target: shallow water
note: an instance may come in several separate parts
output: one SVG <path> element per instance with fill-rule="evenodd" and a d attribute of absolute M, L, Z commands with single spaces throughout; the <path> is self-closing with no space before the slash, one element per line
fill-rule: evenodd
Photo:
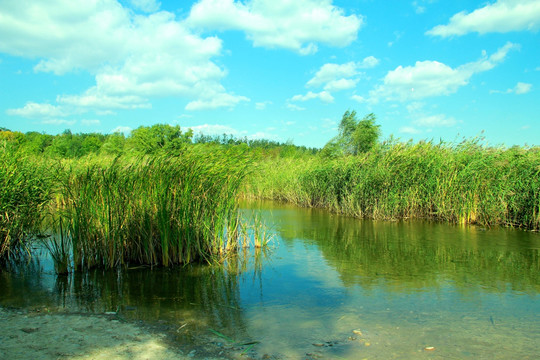
<path fill-rule="evenodd" d="M 274 203 L 260 203 L 246 205 L 246 214 L 258 209 L 275 236 L 268 251 L 248 254 L 227 262 L 224 267 L 193 266 L 176 269 L 132 269 L 117 273 L 97 271 L 65 277 L 55 277 L 50 260 L 45 256 L 30 266 L 0 273 L 0 306 L 67 308 L 74 311 L 95 312 L 117 311 L 123 318 L 142 320 L 172 329 L 179 344 L 197 346 L 209 341 L 217 348 L 235 343 L 260 342 L 238 348 L 255 358 L 306 359 L 534 359 L 539 357 L 540 329 L 540 234 L 510 229 L 487 229 L 423 222 L 372 222 L 337 216 L 321 210 L 300 208 Z"/>

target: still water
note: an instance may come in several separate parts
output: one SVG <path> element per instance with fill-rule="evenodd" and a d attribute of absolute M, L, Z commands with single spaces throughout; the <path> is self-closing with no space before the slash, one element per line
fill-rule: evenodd
<path fill-rule="evenodd" d="M 93 272 L 62 277 L 54 276 L 51 260 L 44 256 L 29 266 L 0 273 L 0 306 L 61 308 L 90 313 L 117 312 L 123 319 L 138 320 L 168 328 L 182 347 L 225 357 L 231 354 L 220 350 L 235 347 L 253 358 L 290 359 L 540 359 L 540 234 L 517 230 L 454 226 L 427 222 L 372 222 L 334 215 L 324 211 L 264 202 L 244 206 L 246 215 L 257 210 L 275 235 L 268 251 L 253 251 L 230 260 L 222 267 L 195 266 L 173 269 L 132 269 L 117 273 Z"/>

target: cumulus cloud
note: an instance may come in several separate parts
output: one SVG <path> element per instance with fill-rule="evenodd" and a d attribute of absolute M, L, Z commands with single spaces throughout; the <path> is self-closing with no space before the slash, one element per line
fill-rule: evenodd
<path fill-rule="evenodd" d="M 222 41 L 216 37 L 202 37 L 196 34 L 170 12 L 162 11 L 149 14 L 136 14 L 115 0 L 34 0 L 31 5 L 24 2 L 3 2 L 0 14 L 0 52 L 31 59 L 40 59 L 33 69 L 39 72 L 50 72 L 60 75 L 79 70 L 84 70 L 95 76 L 96 85 L 81 94 L 65 94 L 58 97 L 59 106 L 79 106 L 86 111 L 91 110 L 122 109 L 150 107 L 150 99 L 155 97 L 172 96 L 186 98 L 191 101 L 189 109 L 201 109 L 208 107 L 230 106 L 245 98 L 230 94 L 220 83 L 227 73 L 211 59 L 222 53 Z M 131 5 L 150 13 L 159 9 L 159 3 L 153 0 L 132 0 Z M 207 94 L 217 95 L 217 101 L 208 101 Z"/>
<path fill-rule="evenodd" d="M 82 121 L 81 119 L 81 124 L 85 126 L 89 126 L 100 125 L 101 123 L 101 121 L 97 119 L 83 119 Z"/>
<path fill-rule="evenodd" d="M 444 114 L 438 114 L 434 115 L 424 115 L 417 118 L 413 120 L 413 124 L 418 126 L 431 128 L 434 127 L 451 127 L 457 124 L 457 121 L 453 117 L 449 117 Z"/>
<path fill-rule="evenodd" d="M 417 61 L 414 66 L 399 66 L 394 70 L 388 72 L 383 81 L 383 83 L 370 92 L 370 101 L 387 100 L 395 100 L 402 101 L 417 100 L 429 97 L 447 95 L 457 92 L 460 87 L 467 85 L 471 77 L 475 74 L 493 69 L 498 64 L 504 60 L 510 50 L 518 48 L 518 45 L 508 43 L 489 56 L 489 58 L 485 53 L 480 60 L 468 63 L 454 68 L 437 61 Z"/>
<path fill-rule="evenodd" d="M 270 101 L 264 101 L 262 102 L 258 102 L 255 104 L 255 108 L 258 110 L 262 110 L 266 109 L 267 106 L 272 104 L 272 102 Z"/>
<path fill-rule="evenodd" d="M 360 62 L 350 62 L 343 64 L 328 63 L 323 65 L 316 73 L 314 77 L 307 82 L 307 87 L 324 87 L 328 90 L 326 87 L 331 88 L 335 87 L 348 89 L 356 85 L 357 80 L 352 78 L 360 75 L 359 69 L 374 68 L 379 62 L 379 60 L 372 56 L 368 56 Z"/>
<path fill-rule="evenodd" d="M 324 102 L 328 103 L 332 103 L 334 101 L 334 97 L 328 92 L 326 91 L 322 91 L 318 93 L 315 93 L 311 91 L 304 95 L 296 95 L 291 98 L 291 101 L 302 101 L 302 102 L 314 99 L 319 99 Z"/>
<path fill-rule="evenodd" d="M 240 133 L 239 131 L 231 127 L 226 125 L 212 124 L 202 124 L 204 125 L 191 126 L 185 127 L 191 130 L 195 133 L 200 133 L 208 135 L 219 135 L 224 134 L 239 135 Z"/>
<path fill-rule="evenodd" d="M 532 87 L 532 84 L 526 83 L 518 82 L 515 88 L 514 89 L 515 94 L 525 94 L 531 91 Z"/>
<path fill-rule="evenodd" d="M 447 25 L 439 25 L 428 31 L 428 35 L 447 37 L 456 35 L 458 36 L 473 32 L 483 34 L 493 32 L 504 33 L 514 31 L 538 31 L 540 28 L 540 2 L 537 0 L 499 0 L 493 3 L 490 3 L 470 13 L 463 11 L 453 15 Z"/>
<path fill-rule="evenodd" d="M 287 103 L 286 107 L 290 110 L 295 111 L 303 111 L 307 109 L 303 107 L 301 107 L 295 104 Z"/>
<path fill-rule="evenodd" d="M 41 104 L 33 102 L 27 102 L 24 107 L 16 109 L 9 109 L 5 112 L 9 115 L 12 115 L 30 118 L 43 118 L 58 117 L 62 117 L 67 115 L 65 111 L 60 107 L 45 103 Z"/>
<path fill-rule="evenodd" d="M 239 30 L 245 32 L 247 38 L 253 42 L 254 46 L 273 48 L 284 48 L 292 50 L 304 55 L 311 54 L 317 51 L 317 43 L 341 47 L 348 45 L 357 38 L 357 33 L 363 24 L 363 18 L 357 14 L 345 15 L 342 9 L 333 5 L 331 0 L 254 0 L 247 2 L 228 0 L 201 0 L 192 7 L 187 22 L 190 26 L 200 28 L 224 30 Z"/>
<path fill-rule="evenodd" d="M 441 127 L 453 127 L 459 122 L 454 118 L 445 114 L 432 114 L 425 109 L 425 103 L 421 102 L 412 102 L 406 106 L 410 118 L 412 119 L 411 124 L 413 126 L 407 126 L 401 129 L 408 129 L 411 134 L 416 133 L 411 131 L 415 131 L 420 132 L 419 128 L 430 129 Z M 401 132 L 407 132 L 406 130 Z"/>
<path fill-rule="evenodd" d="M 340 91 L 355 88 L 361 74 L 360 69 L 372 68 L 378 64 L 379 60 L 372 56 L 368 56 L 359 62 L 350 62 L 343 64 L 328 63 L 323 65 L 310 80 L 306 84 L 307 87 L 322 87 L 324 91 L 320 95 L 321 100 L 329 102 L 333 102 L 330 92 Z M 310 92 L 303 96 L 298 95 L 292 99 L 294 100 L 301 100 L 314 98 L 316 94 Z"/>
<path fill-rule="evenodd" d="M 532 84 L 520 82 L 518 82 L 514 88 L 506 89 L 508 90 L 504 91 L 492 90 L 491 93 L 502 93 L 509 94 L 513 93 L 517 95 L 525 94 L 531 91 L 532 87 Z"/>
<path fill-rule="evenodd" d="M 401 133 L 408 134 L 417 134 L 421 133 L 421 131 L 413 127 L 409 126 L 404 126 L 399 129 L 400 134 Z"/>

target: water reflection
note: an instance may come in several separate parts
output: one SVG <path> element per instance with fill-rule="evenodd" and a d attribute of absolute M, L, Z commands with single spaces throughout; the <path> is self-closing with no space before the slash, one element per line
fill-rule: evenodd
<path fill-rule="evenodd" d="M 489 291 L 498 292 L 508 290 L 519 291 L 535 295 L 540 289 L 540 236 L 536 233 L 507 229 L 491 229 L 424 222 L 381 222 L 367 221 L 332 215 L 317 209 L 306 209 L 302 212 L 284 205 L 279 209 L 267 208 L 267 222 L 275 223 L 281 237 L 290 246 L 296 239 L 317 246 L 328 264 L 339 273 L 344 286 L 360 285 L 365 288 L 379 287 L 384 283 L 389 291 L 412 291 L 438 287 L 443 282 L 453 281 L 455 287 L 464 292 Z M 258 207 L 264 209 L 269 204 L 261 203 Z"/>
<path fill-rule="evenodd" d="M 200 339 L 225 342 L 208 331 L 214 330 L 236 341 L 258 340 L 252 358 L 261 358 L 266 354 L 282 359 L 349 358 L 389 359 L 446 358 L 535 358 L 535 345 L 540 339 L 540 304 L 537 299 L 540 286 L 540 234 L 506 229 L 485 229 L 419 222 L 371 222 L 337 216 L 315 209 L 303 209 L 272 203 L 260 203 L 247 205 L 245 211 L 261 211 L 265 221 L 277 235 L 269 255 L 257 252 L 230 259 L 222 266 L 194 266 L 172 269 L 131 269 L 119 272 L 96 271 L 56 278 L 49 258 L 41 257 L 28 266 L 19 266 L 0 273 L 0 306 L 47 306 L 97 313 L 116 311 L 123 317 L 166 325 L 173 329 L 182 343 L 194 344 Z M 424 351 L 425 346 L 434 346 L 437 350 L 431 353 Z M 360 329 L 361 335 L 351 332 Z"/>

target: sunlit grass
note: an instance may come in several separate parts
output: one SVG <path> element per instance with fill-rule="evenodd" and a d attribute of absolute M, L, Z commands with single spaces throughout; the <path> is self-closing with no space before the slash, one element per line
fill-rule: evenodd
<path fill-rule="evenodd" d="M 292 164 L 282 159 L 269 159 L 259 168 L 261 172 L 251 179 L 245 191 L 255 197 L 289 201 L 300 205 L 325 208 L 336 212 L 358 217 L 377 219 L 425 218 L 464 224 L 501 225 L 540 229 L 540 148 L 489 148 L 480 145 L 478 140 L 472 139 L 457 144 L 428 142 L 412 143 L 387 142 L 364 154 L 333 159 L 315 158 L 300 164 Z M 289 181 L 292 186 L 285 185 L 282 181 Z"/>

